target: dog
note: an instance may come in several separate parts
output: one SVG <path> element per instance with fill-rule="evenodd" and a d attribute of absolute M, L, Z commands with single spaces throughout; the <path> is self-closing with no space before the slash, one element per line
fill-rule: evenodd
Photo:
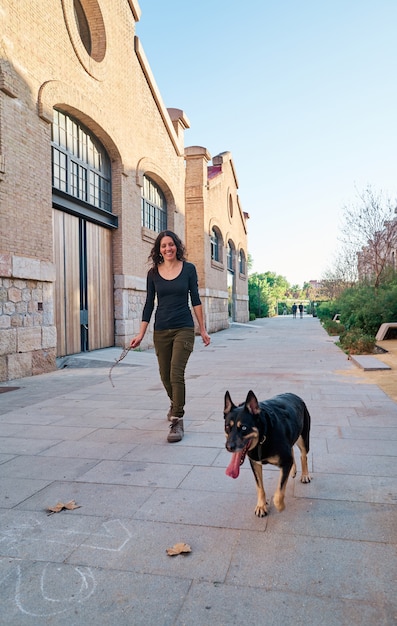
<path fill-rule="evenodd" d="M 259 402 L 251 389 L 247 395 L 245 403 L 236 406 L 232 401 L 228 390 L 225 395 L 224 417 L 225 423 L 226 449 L 234 455 L 225 473 L 235 479 L 239 474 L 239 469 L 248 454 L 257 489 L 257 501 L 255 513 L 258 517 L 265 517 L 268 512 L 263 482 L 262 465 L 270 463 L 280 468 L 279 482 L 273 499 L 276 510 L 281 511 L 285 508 L 284 498 L 288 479 L 290 474 L 295 478 L 296 468 L 293 449 L 294 443 L 299 447 L 301 455 L 301 483 L 309 483 L 311 479 L 308 470 L 307 455 L 309 451 L 310 415 L 304 401 L 297 395 L 290 393 L 281 394 L 267 400 Z"/>

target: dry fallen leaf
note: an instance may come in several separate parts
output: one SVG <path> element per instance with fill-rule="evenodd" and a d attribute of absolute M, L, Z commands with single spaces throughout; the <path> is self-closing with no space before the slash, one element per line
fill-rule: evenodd
<path fill-rule="evenodd" d="M 49 515 L 62 511 L 63 509 L 72 510 L 79 508 L 80 508 L 81 505 L 77 505 L 74 500 L 72 500 L 66 503 L 59 502 L 53 507 L 48 507 Z"/>
<path fill-rule="evenodd" d="M 175 544 L 172 548 L 168 548 L 166 551 L 169 556 L 174 556 L 183 553 L 187 553 L 191 552 L 191 548 L 188 544 L 180 542 L 182 543 L 180 543 Z"/>

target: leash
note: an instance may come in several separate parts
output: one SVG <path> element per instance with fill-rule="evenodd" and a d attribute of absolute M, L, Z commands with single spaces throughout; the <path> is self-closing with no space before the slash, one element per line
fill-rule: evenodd
<path fill-rule="evenodd" d="M 258 451 L 259 459 L 263 458 L 262 457 L 262 445 L 265 443 L 267 436 L 261 428 L 259 428 L 259 432 L 260 438 L 258 445 Z M 259 420 L 260 425 L 262 425 L 262 422 Z M 266 422 L 267 420 L 267 416 L 265 416 Z"/>
<path fill-rule="evenodd" d="M 112 379 L 112 372 L 113 368 L 125 358 L 131 349 L 131 346 L 127 347 L 129 348 L 124 348 L 121 353 L 119 357 L 116 359 L 114 365 L 113 363 L 109 371 L 109 379 L 111 383 L 113 388 L 115 388 L 115 386 Z"/>
<path fill-rule="evenodd" d="M 266 439 L 266 435 L 263 435 L 261 440 L 259 441 L 258 446 L 258 454 L 260 460 L 262 458 L 262 446 L 264 443 Z M 258 461 L 260 462 L 262 461 Z"/>

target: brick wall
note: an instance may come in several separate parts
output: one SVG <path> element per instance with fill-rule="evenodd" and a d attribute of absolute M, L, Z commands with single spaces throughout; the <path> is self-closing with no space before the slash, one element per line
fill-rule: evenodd
<path fill-rule="evenodd" d="M 55 280 L 52 211 L 51 150 L 51 126 L 54 106 L 74 117 L 101 141 L 112 162 L 112 211 L 118 218 L 118 228 L 112 233 L 112 265 L 114 273 L 114 323 L 115 345 L 126 346 L 139 327 L 145 296 L 145 279 L 148 268 L 147 259 L 155 238 L 141 229 L 141 199 L 143 175 L 148 175 L 160 186 L 167 200 L 170 226 L 187 244 L 189 259 L 197 265 L 209 331 L 219 330 L 227 325 L 226 267 L 214 269 L 209 254 L 209 236 L 212 222 L 218 224 L 225 239 L 229 236 L 246 250 L 246 235 L 236 203 L 231 223 L 228 214 L 229 195 L 237 204 L 237 185 L 231 160 L 224 152 L 221 178 L 216 182 L 207 180 L 208 153 L 185 165 L 184 131 L 190 124 L 180 109 L 167 109 L 159 92 L 139 39 L 135 37 L 135 24 L 141 13 L 137 0 L 93 0 L 83 5 L 92 28 L 93 52 L 89 55 L 78 33 L 72 0 L 60 0 L 49 4 L 48 0 L 9 0 L 1 10 L 2 48 L 0 63 L 0 257 L 1 302 L 0 317 L 0 381 L 47 371 L 56 366 L 56 330 L 54 324 L 54 299 Z M 236 276 L 235 298 L 244 304 L 236 306 L 236 316 L 245 320 L 244 299 L 246 280 Z M 151 345 L 152 335 L 150 327 L 142 347 Z"/>
<path fill-rule="evenodd" d="M 238 194 L 238 184 L 230 152 L 219 154 L 211 160 L 211 156 L 205 148 L 198 146 L 192 146 L 185 149 L 186 167 L 186 238 L 190 260 L 195 263 L 198 271 L 201 297 L 206 315 L 208 332 L 215 332 L 227 327 L 229 323 L 228 292 L 227 248 L 229 239 L 233 244 L 234 249 L 233 302 L 233 321 L 244 323 L 249 320 L 248 303 L 248 274 L 239 274 L 238 253 L 241 248 L 248 259 L 246 221 L 240 206 Z M 218 230 L 222 239 L 220 254 L 220 262 L 211 261 L 211 232 L 214 225 Z"/>

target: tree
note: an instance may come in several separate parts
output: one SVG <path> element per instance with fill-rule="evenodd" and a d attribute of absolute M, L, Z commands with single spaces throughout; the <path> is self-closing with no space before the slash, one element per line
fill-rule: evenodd
<path fill-rule="evenodd" d="M 321 280 L 322 290 L 322 295 L 326 298 L 332 300 L 339 297 L 343 291 L 355 285 L 358 279 L 357 253 L 353 247 L 344 246 L 336 254 L 333 267 L 325 271 Z"/>
<path fill-rule="evenodd" d="M 268 315 L 266 284 L 263 279 L 263 275 L 255 273 L 249 276 L 248 284 L 249 306 L 250 313 L 257 317 L 267 317 Z"/>
<path fill-rule="evenodd" d="M 295 285 L 289 285 L 286 291 L 286 296 L 290 299 L 294 299 L 296 300 L 301 299 L 305 297 L 305 293 L 303 289 L 297 284 L 293 284 Z"/>
<path fill-rule="evenodd" d="M 395 204 L 381 192 L 375 193 L 369 185 L 364 191 L 357 193 L 358 203 L 354 205 L 344 207 L 344 212 L 340 240 L 342 244 L 342 249 L 335 269 L 338 279 L 344 278 L 348 284 L 354 277 L 345 275 L 354 267 L 360 280 L 365 280 L 377 288 L 387 276 L 388 270 L 394 262 L 397 245 L 397 221 Z"/>
<path fill-rule="evenodd" d="M 268 286 L 268 298 L 267 300 L 269 312 L 269 316 L 278 315 L 278 301 L 284 300 L 289 287 L 289 284 L 286 278 L 273 272 L 268 272 L 264 273 L 264 278 Z"/>
<path fill-rule="evenodd" d="M 286 278 L 269 271 L 261 274 L 255 273 L 249 276 L 248 290 L 249 296 L 249 311 L 257 317 L 267 317 L 277 314 L 277 302 L 285 298 L 289 288 L 289 285 Z"/>

